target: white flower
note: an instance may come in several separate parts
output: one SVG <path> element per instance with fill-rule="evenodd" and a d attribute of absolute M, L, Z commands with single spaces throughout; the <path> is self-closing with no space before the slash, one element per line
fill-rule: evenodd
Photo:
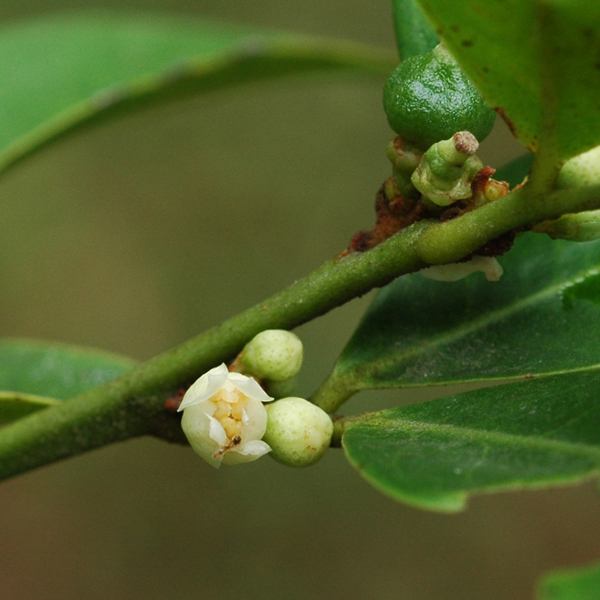
<path fill-rule="evenodd" d="M 267 413 L 263 403 L 273 401 L 254 379 L 235 372 L 229 372 L 224 364 L 210 370 L 196 381 L 187 391 L 178 410 L 183 410 L 182 428 L 193 449 L 216 469 L 222 464 L 236 464 L 255 460 L 271 450 L 270 446 L 261 440 L 267 428 Z"/>

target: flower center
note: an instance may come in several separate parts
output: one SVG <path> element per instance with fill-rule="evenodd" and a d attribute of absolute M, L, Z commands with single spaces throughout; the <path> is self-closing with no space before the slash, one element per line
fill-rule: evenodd
<path fill-rule="evenodd" d="M 246 407 L 248 400 L 247 396 L 232 386 L 228 389 L 229 386 L 225 386 L 210 399 L 216 405 L 216 409 L 212 416 L 221 424 L 229 441 L 213 455 L 216 458 L 223 455 L 229 450 L 240 444 L 242 440 L 242 431 L 244 427 L 248 425 L 249 419 L 246 411 Z"/>

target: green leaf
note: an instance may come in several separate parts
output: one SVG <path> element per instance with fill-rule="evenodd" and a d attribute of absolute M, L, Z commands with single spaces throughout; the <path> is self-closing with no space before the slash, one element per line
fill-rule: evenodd
<path fill-rule="evenodd" d="M 381 78 L 386 77 L 398 62 L 393 53 L 346 41 L 333 41 L 268 31 L 259 31 L 186 17 L 170 17 L 162 15 L 86 13 L 51 17 L 4 27 L 0 32 L 0 81 L 0 172 L 49 143 L 73 131 L 108 118 L 130 113 L 168 100 L 290 74 L 336 71 L 351 71 Z"/>
<path fill-rule="evenodd" d="M 597 600 L 600 596 L 600 563 L 596 563 L 585 567 L 555 571 L 547 574 L 543 577 L 540 583 L 538 596 L 540 600 Z"/>
<path fill-rule="evenodd" d="M 547 157 L 559 162 L 600 144 L 600 104 L 597 100 L 597 91 L 600 87 L 600 4 L 586 0 L 503 0 L 459 0 L 455 2 L 444 0 L 417 0 L 440 35 L 489 104 L 501 112 L 519 139 L 533 152 L 543 145 Z"/>
<path fill-rule="evenodd" d="M 63 400 L 73 397 L 88 390 L 101 385 L 121 375 L 137 364 L 131 359 L 98 350 L 71 345 L 14 339 L 0 340 L 0 390 Z"/>
<path fill-rule="evenodd" d="M 32 395 L 17 393 L 19 392 L 0 392 L 0 426 L 2 426 L 19 419 L 39 410 L 60 404 L 59 400 Z"/>
<path fill-rule="evenodd" d="M 361 416 L 350 420 L 345 426 L 342 441 L 348 459 L 372 485 L 394 498 L 427 509 L 451 512 L 463 509 L 469 494 L 570 484 L 598 474 L 600 461 L 600 369 L 583 373 L 574 373 L 487 388 L 433 401 Z"/>
<path fill-rule="evenodd" d="M 518 379 L 584 369 L 600 364 L 600 244 L 594 243 L 579 244 L 551 241 L 548 237 L 527 233 L 517 238 L 514 249 L 499 259 L 505 272 L 499 282 L 488 282 L 480 272 L 459 281 L 450 283 L 429 280 L 417 273 L 399 278 L 379 292 L 342 354 L 326 384 L 328 393 L 348 397 L 360 389 L 426 386 L 463 382 Z"/>
<path fill-rule="evenodd" d="M 394 26 L 398 50 L 401 60 L 405 60 L 413 56 L 426 54 L 439 44 L 439 39 L 419 7 L 414 0 L 392 0 Z"/>

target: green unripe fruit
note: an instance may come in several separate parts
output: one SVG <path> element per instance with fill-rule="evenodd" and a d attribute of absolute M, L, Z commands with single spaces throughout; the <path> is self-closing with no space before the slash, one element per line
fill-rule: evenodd
<path fill-rule="evenodd" d="M 272 449 L 270 455 L 278 461 L 289 466 L 298 467 L 304 467 L 314 464 L 324 455 L 330 444 L 333 431 L 333 424 L 328 414 L 318 407 L 310 402 L 301 398 L 292 397 L 279 400 L 266 406 L 268 415 L 267 429 L 263 439 Z"/>
<path fill-rule="evenodd" d="M 384 88 L 384 108 L 391 128 L 405 140 L 424 150 L 439 141 L 450 138 L 458 131 L 468 130 L 480 141 L 487 137 L 494 125 L 495 113 L 487 105 L 477 90 L 444 47 L 440 45 L 428 54 L 412 57 L 402 62 L 391 75 Z"/>
<path fill-rule="evenodd" d="M 246 345 L 240 358 L 243 371 L 260 379 L 275 381 L 283 381 L 294 377 L 300 370 L 303 358 L 303 346 L 301 340 L 293 333 L 283 330 L 267 330 L 258 334 Z"/>

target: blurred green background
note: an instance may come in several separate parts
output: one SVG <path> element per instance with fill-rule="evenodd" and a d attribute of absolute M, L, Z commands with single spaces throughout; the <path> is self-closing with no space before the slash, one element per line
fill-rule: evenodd
<path fill-rule="evenodd" d="M 293 78 L 178 102 L 74 137 L 37 155 L 0 180 L 3 214 L 0 224 L 0 304 L 3 336 L 27 336 L 91 345 L 145 359 L 180 342 L 280 289 L 344 248 L 355 230 L 372 226 L 374 193 L 390 172 L 384 149 L 391 136 L 380 105 L 382 83 L 331 77 Z M 571 489 L 476 498 L 466 513 L 453 516 L 432 514 L 394 503 L 370 488 L 346 463 L 340 451 L 332 451 L 314 468 L 295 472 L 267 458 L 244 467 L 214 471 L 187 449 L 146 438 L 111 447 L 28 474 L 0 485 L 0 599 L 217 599 L 232 598 L 448 600 L 524 600 L 532 597 L 533 580 L 545 569 L 589 561 L 599 556 L 600 501 L 592 484 Z M 50 12 L 97 7 L 170 11 L 349 39 L 394 47 L 388 2 L 306 0 L 301 4 L 275 0 L 197 0 L 61 1 L 5 0 L 0 7 L 3 23 Z M 325 376 L 369 301 L 367 296 L 299 329 L 307 350 L 300 392 L 308 395 Z M 519 149 L 499 123 L 480 156 L 497 167 Z M 352 412 L 410 401 L 411 394 L 376 393 L 360 395 L 348 405 Z"/>

